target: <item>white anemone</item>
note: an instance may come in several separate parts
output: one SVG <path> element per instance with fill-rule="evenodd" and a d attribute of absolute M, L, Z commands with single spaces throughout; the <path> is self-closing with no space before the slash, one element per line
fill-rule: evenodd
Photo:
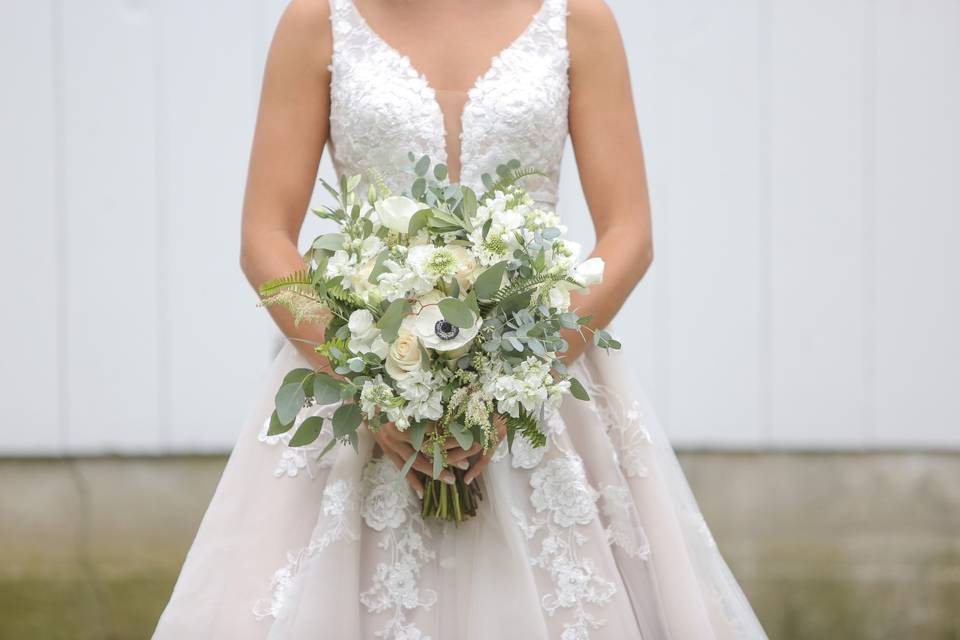
<path fill-rule="evenodd" d="M 481 320 L 478 316 L 473 326 L 468 328 L 459 328 L 446 321 L 437 303 L 445 297 L 441 292 L 434 290 L 419 298 L 420 308 L 418 312 L 408 318 L 410 329 L 420 340 L 423 345 L 436 351 L 447 352 L 456 350 L 466 346 L 475 338 L 481 325 Z"/>

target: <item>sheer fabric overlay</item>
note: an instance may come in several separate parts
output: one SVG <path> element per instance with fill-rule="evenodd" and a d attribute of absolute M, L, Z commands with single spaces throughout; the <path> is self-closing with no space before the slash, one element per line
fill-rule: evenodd
<path fill-rule="evenodd" d="M 548 446 L 536 450 L 519 435 L 510 453 L 503 444 L 481 479 L 485 495 L 477 517 L 458 526 L 420 519 L 417 498 L 363 430 L 358 453 L 340 446 L 318 461 L 331 429 L 308 448 L 288 448 L 289 435 L 266 436 L 274 395 L 286 371 L 308 365 L 289 342 L 274 361 L 263 389 L 234 449 L 154 636 L 158 640 L 194 638 L 297 640 L 323 638 L 403 640 L 560 639 L 728 640 L 766 637 L 719 552 L 655 415 L 618 354 L 591 349 L 572 367 L 591 395 L 589 403 L 570 398 L 547 419 Z M 480 175 L 498 161 L 515 158 L 548 174 L 533 185 L 534 197 L 544 205 L 555 206 L 561 157 L 567 134 L 568 66 L 565 0 L 546 0 L 525 31 L 497 57 L 469 92 L 460 119 L 461 180 L 480 189 Z M 350 0 L 331 0 L 334 47 L 331 93 L 331 146 L 338 173 L 359 173 L 376 166 L 389 183 L 395 171 L 406 170 L 408 150 L 446 160 L 447 144 L 443 110 L 426 78 L 370 28 Z M 329 419 L 336 406 L 319 406 L 310 412 Z"/>

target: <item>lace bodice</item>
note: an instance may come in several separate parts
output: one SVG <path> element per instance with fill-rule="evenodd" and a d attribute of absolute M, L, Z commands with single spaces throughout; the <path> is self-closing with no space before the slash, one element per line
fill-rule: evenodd
<path fill-rule="evenodd" d="M 556 205 L 561 158 L 568 131 L 569 59 L 566 41 L 566 0 L 545 0 L 524 31 L 505 49 L 496 55 L 469 91 L 460 119 L 460 182 L 480 191 L 482 173 L 494 173 L 497 164 L 514 159 L 546 173 L 546 177 L 528 178 L 524 185 L 538 203 Z M 430 81 L 415 69 L 409 58 L 390 46 L 370 27 L 351 0 L 330 0 L 333 40 L 331 75 L 330 145 L 337 174 L 365 174 L 370 168 L 379 171 L 391 188 L 410 183 L 402 174 L 411 169 L 407 153 L 426 154 L 439 163 L 448 161 L 444 115 Z"/>

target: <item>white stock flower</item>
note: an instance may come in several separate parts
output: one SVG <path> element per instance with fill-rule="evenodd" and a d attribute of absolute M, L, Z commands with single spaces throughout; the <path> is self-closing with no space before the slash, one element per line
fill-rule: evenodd
<path fill-rule="evenodd" d="M 350 254 L 346 251 L 341 249 L 336 251 L 328 260 L 325 275 L 329 278 L 333 278 L 339 276 L 344 276 L 344 283 L 349 282 L 349 278 L 353 273 L 356 267 L 356 256 Z"/>
<path fill-rule="evenodd" d="M 411 372 L 403 378 L 396 381 L 396 387 L 401 397 L 407 401 L 406 414 L 415 421 L 424 420 L 438 420 L 443 416 L 442 385 L 434 378 L 429 370 L 423 369 Z"/>
<path fill-rule="evenodd" d="M 357 353 L 374 352 L 381 360 L 386 356 L 389 346 L 381 337 L 380 330 L 376 327 L 372 314 L 367 309 L 358 309 L 351 314 L 348 321 L 348 326 L 351 336 L 347 347 L 353 352 Z"/>
<path fill-rule="evenodd" d="M 407 233 L 409 229 L 409 223 L 414 214 L 425 207 L 424 206 L 404 196 L 392 196 L 381 200 L 377 201 L 374 206 L 383 225 L 392 230 L 401 233 Z"/>
<path fill-rule="evenodd" d="M 477 334 L 482 323 L 481 318 L 477 317 L 473 326 L 469 328 L 459 328 L 445 320 L 437 304 L 445 297 L 441 292 L 434 290 L 422 296 L 418 301 L 420 305 L 419 311 L 409 318 L 409 325 L 411 330 L 427 348 L 443 352 L 453 351 L 464 347 L 472 341 Z"/>

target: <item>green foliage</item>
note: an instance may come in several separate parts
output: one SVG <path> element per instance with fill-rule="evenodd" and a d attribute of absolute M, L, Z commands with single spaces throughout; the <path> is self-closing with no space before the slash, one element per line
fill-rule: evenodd
<path fill-rule="evenodd" d="M 590 397 L 584 386 L 582 384 L 576 377 L 569 377 L 571 395 L 576 398 L 583 401 L 589 401 Z"/>
<path fill-rule="evenodd" d="M 465 302 L 452 298 L 445 298 L 439 302 L 439 308 L 445 320 L 461 328 L 469 328 L 473 327 L 476 321 L 472 310 Z"/>
<path fill-rule="evenodd" d="M 520 433 L 535 447 L 543 447 L 546 443 L 546 436 L 540 428 L 537 420 L 531 415 L 521 408 L 518 417 L 507 416 L 506 420 L 508 432 Z"/>
<path fill-rule="evenodd" d="M 520 168 L 518 162 L 512 169 L 506 165 L 501 165 L 498 168 L 498 180 L 494 181 L 485 173 L 482 179 L 487 190 L 481 198 L 481 201 L 493 197 L 497 191 L 504 191 L 515 184 L 524 177 L 535 175 L 545 176 L 546 174 L 539 170 L 534 168 Z M 501 167 L 507 167 L 506 171 L 501 171 Z"/>
<path fill-rule="evenodd" d="M 488 300 L 494 298 L 497 294 L 501 287 L 502 279 L 507 267 L 507 261 L 502 261 L 493 265 L 483 272 L 477 279 L 473 288 L 477 298 L 481 300 Z"/>
<path fill-rule="evenodd" d="M 324 423 L 323 418 L 316 416 L 311 416 L 303 421 L 292 438 L 289 443 L 289 447 L 299 447 L 308 445 L 314 442 L 320 435 Z"/>
<path fill-rule="evenodd" d="M 378 323 L 381 333 L 382 339 L 388 343 L 390 343 L 396 340 L 400 327 L 405 316 L 410 313 L 411 306 L 408 300 L 400 299 L 392 302 L 384 312 Z"/>

